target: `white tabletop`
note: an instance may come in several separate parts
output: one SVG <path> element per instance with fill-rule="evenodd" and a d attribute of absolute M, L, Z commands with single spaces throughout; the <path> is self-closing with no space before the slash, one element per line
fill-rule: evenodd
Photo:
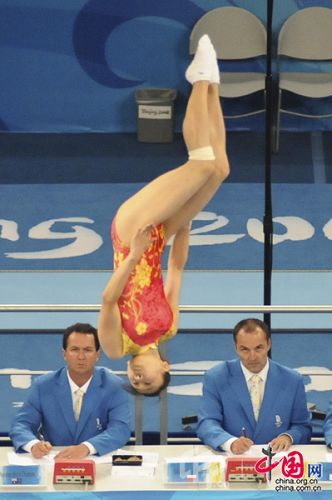
<path fill-rule="evenodd" d="M 159 490 L 168 489 L 172 490 L 195 489 L 214 489 L 246 490 L 259 489 L 264 490 L 269 489 L 275 490 L 277 485 L 281 485 L 280 478 L 284 478 L 279 467 L 274 469 L 272 473 L 272 479 L 271 483 L 255 484 L 245 483 L 241 484 L 237 483 L 229 484 L 223 480 L 219 485 L 189 484 L 170 484 L 166 483 L 165 464 L 165 458 L 173 458 L 190 459 L 194 457 L 203 457 L 207 455 L 226 458 L 231 455 L 223 453 L 217 453 L 203 445 L 169 445 L 165 446 L 128 446 L 123 449 L 127 452 L 137 454 L 158 453 L 158 464 L 152 477 L 141 477 L 137 476 L 125 477 L 113 477 L 111 460 L 107 463 L 96 463 L 96 481 L 94 485 L 53 485 L 52 481 L 53 473 L 53 464 L 43 465 L 44 483 L 43 491 L 125 491 Z M 313 464 L 332 460 L 332 452 L 330 456 L 325 445 L 308 445 L 302 446 L 296 445 L 287 452 L 298 451 L 303 454 L 304 461 Z M 0 447 L 0 465 L 8 465 L 8 452 L 13 451 L 12 447 Z M 19 491 L 40 491 L 41 487 L 19 487 Z M 13 491 L 13 487 L 0 486 L 0 490 Z M 330 489 L 330 485 L 323 484 L 322 489 Z M 253 456 L 264 457 L 261 453 Z M 290 485 L 292 481 L 289 479 L 286 483 Z"/>

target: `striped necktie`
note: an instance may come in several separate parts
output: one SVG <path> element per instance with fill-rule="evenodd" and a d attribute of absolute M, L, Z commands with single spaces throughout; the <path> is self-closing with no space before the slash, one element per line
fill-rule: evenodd
<path fill-rule="evenodd" d="M 76 421 L 80 420 L 79 419 L 80 414 L 83 400 L 84 393 L 80 388 L 76 390 L 74 394 L 74 408 L 73 406 L 74 412 L 74 416 Z"/>
<path fill-rule="evenodd" d="M 261 382 L 262 380 L 260 376 L 256 374 L 253 374 L 249 380 L 249 390 L 251 398 L 254 414 L 256 421 L 258 420 L 260 408 L 261 406 Z"/>

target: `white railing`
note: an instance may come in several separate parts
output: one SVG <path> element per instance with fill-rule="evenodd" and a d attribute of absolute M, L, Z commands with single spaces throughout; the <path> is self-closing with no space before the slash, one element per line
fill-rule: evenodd
<path fill-rule="evenodd" d="M 330 305 L 256 305 L 180 305 L 180 312 L 189 313 L 208 313 L 249 312 L 272 313 L 332 313 L 332 304 Z M 0 304 L 0 312 L 76 312 L 80 311 L 89 312 L 99 312 L 101 305 L 99 304 L 13 304 Z"/>

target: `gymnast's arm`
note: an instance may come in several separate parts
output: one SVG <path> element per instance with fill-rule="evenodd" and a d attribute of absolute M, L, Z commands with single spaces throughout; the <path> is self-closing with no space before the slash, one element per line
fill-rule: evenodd
<path fill-rule="evenodd" d="M 147 226 L 146 228 L 140 229 L 136 232 L 131 241 L 129 254 L 115 271 L 103 291 L 101 308 L 99 316 L 98 327 L 98 335 L 102 348 L 107 356 L 116 359 L 123 357 L 122 324 L 120 311 L 117 303 L 133 270 L 139 261 L 142 255 L 151 243 L 151 239 L 150 235 L 152 226 Z"/>
<path fill-rule="evenodd" d="M 165 284 L 165 295 L 173 313 L 174 325 L 178 325 L 179 315 L 179 305 L 182 282 L 182 278 L 185 265 L 187 261 L 189 246 L 190 224 L 184 226 L 176 233 L 169 253 L 167 277 Z"/>

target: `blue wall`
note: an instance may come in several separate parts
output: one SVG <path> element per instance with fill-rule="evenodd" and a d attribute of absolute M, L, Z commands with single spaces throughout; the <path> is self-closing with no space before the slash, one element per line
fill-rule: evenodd
<path fill-rule="evenodd" d="M 0 0 L 0 90 L 2 98 L 0 105 L 0 130 L 31 132 L 85 132 L 90 131 L 113 132 L 132 132 L 136 130 L 136 106 L 134 94 L 138 87 L 169 87 L 178 89 L 179 96 L 176 108 L 177 129 L 179 129 L 189 88 L 183 77 L 188 60 L 188 46 L 190 31 L 198 19 L 207 11 L 217 7 L 230 5 L 247 8 L 255 14 L 265 23 L 267 2 L 259 0 L 24 0 Z M 274 0 L 274 39 L 286 18 L 299 9 L 316 5 L 331 7 L 331 0 Z M 229 126 L 243 128 L 263 125 L 254 121 L 242 123 L 236 120 Z M 331 124 L 320 120 L 319 127 L 326 128 Z M 289 121 L 289 128 L 296 128 L 293 121 Z"/>

